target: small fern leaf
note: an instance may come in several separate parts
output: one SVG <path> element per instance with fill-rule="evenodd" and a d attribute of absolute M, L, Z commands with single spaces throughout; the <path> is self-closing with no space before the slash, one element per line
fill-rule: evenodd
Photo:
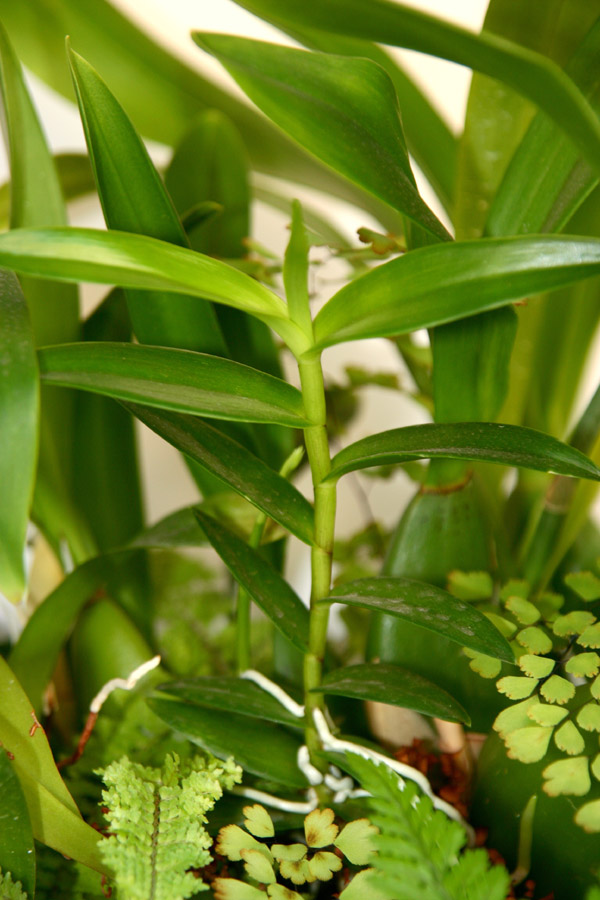
<path fill-rule="evenodd" d="M 3 873 L 0 869 L 0 897 L 4 900 L 28 900 L 28 896 L 22 889 L 21 881 L 14 882 L 10 873 L 9 872 Z"/>

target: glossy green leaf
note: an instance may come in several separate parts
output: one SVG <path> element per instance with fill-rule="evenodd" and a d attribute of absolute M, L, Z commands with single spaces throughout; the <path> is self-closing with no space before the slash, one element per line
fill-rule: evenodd
<path fill-rule="evenodd" d="M 142 141 L 122 108 L 95 70 L 78 54 L 69 49 L 69 59 L 92 166 L 107 226 L 120 231 L 144 234 L 182 246 L 188 246 L 187 238 L 171 201 Z M 225 346 L 214 311 L 210 304 L 197 298 L 180 296 L 173 298 L 165 292 L 140 293 L 136 291 L 127 291 L 128 304 L 135 333 L 141 342 L 224 354 Z"/>
<path fill-rule="evenodd" d="M 410 166 L 393 84 L 385 71 L 369 60 L 303 51 L 231 36 L 195 33 L 194 38 L 199 45 L 218 58 L 257 106 L 300 144 L 332 168 L 409 217 L 442 240 L 449 240 L 449 235 L 419 195 Z"/>
<path fill-rule="evenodd" d="M 196 515 L 208 539 L 238 582 L 284 636 L 303 652 L 308 650 L 309 618 L 308 611 L 298 596 L 280 574 L 250 546 L 221 525 L 214 519 L 198 510 Z"/>
<path fill-rule="evenodd" d="M 0 709 L 0 740 L 4 748 L 12 754 L 13 765 L 25 795 L 35 838 L 101 872 L 105 870 L 97 846 L 101 836 L 81 818 L 76 805 L 58 772 L 44 731 L 37 721 L 28 698 L 6 662 L 0 656 L 0 690 L 2 694 L 2 705 Z"/>
<path fill-rule="evenodd" d="M 446 720 L 471 724 L 467 711 L 444 690 L 421 676 L 400 667 L 384 663 L 376 664 L 370 663 L 341 668 L 328 673 L 324 676 L 320 690 L 326 694 L 332 694 L 367 701 L 375 701 L 414 710 L 424 715 L 433 716 Z"/>
<path fill-rule="evenodd" d="M 0 263 L 20 273 L 33 274 L 63 281 L 89 281 L 145 290 L 164 290 L 213 300 L 248 312 L 270 325 L 296 350 L 306 349 L 306 340 L 288 320 L 285 304 L 274 293 L 234 267 L 184 248 L 149 237 L 121 232 L 71 228 L 67 229 L 21 229 L 16 237 L 12 231 L 0 236 Z"/>
<path fill-rule="evenodd" d="M 31 325 L 25 300 L 16 277 L 10 272 L 0 271 L 0 318 L 2 325 L 0 332 L 0 430 L 3 448 L 0 457 L 0 482 L 3 486 L 3 497 L 0 506 L 0 592 L 16 603 L 21 600 L 25 586 L 24 549 L 35 477 L 37 457 L 39 400 L 38 376 Z"/>
<path fill-rule="evenodd" d="M 600 241 L 592 239 L 548 237 L 527 237 L 484 240 L 424 247 L 382 265 L 351 282 L 332 297 L 315 319 L 315 337 L 319 346 L 324 347 L 347 340 L 400 334 L 458 319 L 499 307 L 526 296 L 557 288 L 597 274 L 600 270 Z"/>
<path fill-rule="evenodd" d="M 491 462 L 597 481 L 600 480 L 600 469 L 584 454 L 548 435 L 519 426 L 477 422 L 473 423 L 428 424 L 406 427 L 376 434 L 360 440 L 341 451 L 333 458 L 331 471 L 327 477 L 336 479 L 345 473 L 372 466 L 400 464 L 411 459 L 433 458 L 437 457 Z"/>
<path fill-rule="evenodd" d="M 364 578 L 335 587 L 330 596 L 322 602 L 337 602 L 387 613 L 404 619 L 481 653 L 512 662 L 514 655 L 507 641 L 487 618 L 470 604 L 452 596 L 440 588 L 407 578 L 382 576 L 373 578 Z"/>
<path fill-rule="evenodd" d="M 300 739 L 278 726 L 267 722 L 256 722 L 246 717 L 172 700 L 155 698 L 148 701 L 150 708 L 168 725 L 189 740 L 220 758 L 232 757 L 246 771 L 271 781 L 298 788 L 306 787 L 306 782 L 296 763 L 296 757 L 300 744 Z"/>
<path fill-rule="evenodd" d="M 197 415 L 248 422 L 271 422 L 292 427 L 306 427 L 310 422 L 305 418 L 301 393 L 289 384 L 244 365 L 217 357 L 188 351 L 109 342 L 89 342 L 45 348 L 38 355 L 41 376 L 44 382 L 78 388 L 136 403 Z"/>
<path fill-rule="evenodd" d="M 429 101 L 427 97 L 394 57 L 383 48 L 366 41 L 302 27 L 295 22 L 293 26 L 287 23 L 283 29 L 293 38 L 311 49 L 327 53 L 357 57 L 368 58 L 382 67 L 391 79 L 397 94 L 408 148 L 447 211 L 451 210 L 454 187 L 458 142 L 448 126 Z M 260 9 L 261 17 L 272 22 L 265 10 Z M 277 26 L 282 28 L 282 23 L 278 19 Z"/>
<path fill-rule="evenodd" d="M 30 70 L 70 101 L 74 96 L 68 69 L 64 61 L 64 38 L 68 33 L 78 51 L 102 70 L 107 82 L 130 114 L 136 128 L 147 137 L 173 146 L 202 109 L 219 109 L 231 119 L 243 135 L 254 166 L 270 175 L 281 176 L 329 191 L 344 199 L 369 205 L 374 214 L 385 216 L 384 204 L 369 201 L 369 197 L 312 159 L 277 129 L 241 102 L 172 55 L 126 17 L 108 0 L 21 0 L 18 4 L 0 0 L 0 17 L 14 39 L 18 55 Z"/>
<path fill-rule="evenodd" d="M 291 726 L 300 727 L 303 721 L 295 717 L 270 694 L 248 679 L 223 676 L 205 676 L 176 680 L 157 685 L 156 689 L 178 699 L 194 705 L 198 705 Z"/>
<path fill-rule="evenodd" d="M 0 812 L 0 872 L 10 872 L 14 881 L 20 881 L 24 892 L 33 898 L 35 885 L 36 863 L 34 841 L 26 800 L 10 759 L 6 751 L 0 750 L 0 796 L 2 796 L 2 808 Z"/>
<path fill-rule="evenodd" d="M 589 162 L 583 161 L 567 134 L 545 115 L 541 113 L 536 116 L 511 161 L 493 201 L 486 225 L 486 232 L 494 236 L 519 233 L 556 232 L 561 230 L 598 181 L 597 171 Z M 597 114 L 600 110 L 600 90 L 595 74 L 600 63 L 600 22 L 595 22 L 566 67 L 566 71 L 579 88 Z"/>
<path fill-rule="evenodd" d="M 210 471 L 234 490 L 306 543 L 313 544 L 313 513 L 311 505 L 296 488 L 238 443 L 201 420 L 176 413 L 156 412 L 148 407 L 142 407 L 129 404 L 127 408 L 146 425 L 186 455 Z"/>
<path fill-rule="evenodd" d="M 241 0 L 241 5 L 253 12 L 267 14 L 270 20 L 283 26 L 296 24 L 414 50 L 447 59 L 501 80 L 534 102 L 566 131 L 582 153 L 597 169 L 600 146 L 600 125 L 592 110 L 571 80 L 559 67 L 546 57 L 484 31 L 476 34 L 451 23 L 390 0 L 373 0 L 367 5 L 359 0 L 325 0 L 317 4 L 307 4 L 299 0 L 288 0 L 284 7 L 276 0 Z"/>

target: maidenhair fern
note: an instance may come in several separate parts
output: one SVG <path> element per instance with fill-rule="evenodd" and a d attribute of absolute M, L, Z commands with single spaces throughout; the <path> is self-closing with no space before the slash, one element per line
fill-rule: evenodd
<path fill-rule="evenodd" d="M 14 882 L 10 873 L 8 872 L 4 873 L 0 869 L 0 896 L 1 900 L 28 900 L 28 896 L 22 889 L 21 881 Z"/>
<path fill-rule="evenodd" d="M 207 755 L 182 762 L 176 754 L 168 755 L 162 769 L 146 767 L 124 758 L 111 764 L 101 772 L 108 789 L 103 794 L 111 837 L 101 845 L 104 861 L 114 873 L 119 896 L 131 900 L 182 900 L 208 887 L 189 870 L 205 867 L 212 860 L 208 850 L 211 845 L 211 839 L 204 827 L 206 815 L 222 795 L 224 788 L 230 788 L 241 779 L 241 770 L 230 761 L 223 762 Z"/>
<path fill-rule="evenodd" d="M 502 711 L 497 717 L 493 726 L 504 742 L 509 757 L 524 763 L 534 763 L 542 761 L 553 744 L 565 757 L 549 763 L 543 771 L 543 789 L 548 796 L 584 797 L 591 791 L 592 779 L 600 780 L 600 759 L 597 736 L 600 730 L 600 622 L 596 608 L 590 609 L 589 605 L 600 599 L 600 580 L 593 572 L 574 572 L 565 577 L 565 585 L 580 598 L 580 607 L 563 614 L 564 597 L 549 592 L 533 593 L 527 581 L 511 580 L 501 588 L 497 601 L 492 602 L 493 585 L 490 576 L 483 573 L 454 572 L 449 579 L 449 590 L 464 599 L 475 601 L 511 642 L 520 673 L 503 675 L 497 682 L 497 689 L 515 703 Z M 593 800 L 579 805 L 574 820 L 588 832 L 600 832 L 600 800 Z M 502 662 L 465 649 L 472 668 L 484 678 L 496 678 L 501 672 Z"/>
<path fill-rule="evenodd" d="M 400 900 L 505 900 L 509 885 L 509 875 L 503 867 L 490 865 L 485 850 L 463 850 L 467 835 L 461 825 L 434 809 L 430 800 L 412 782 L 403 782 L 389 767 L 352 755 L 348 757 L 351 769 L 371 795 L 368 804 L 371 810 L 370 820 L 381 832 L 372 839 L 378 853 L 373 860 L 373 868 L 359 872 L 344 893 L 345 900 L 359 900 L 366 897 Z"/>

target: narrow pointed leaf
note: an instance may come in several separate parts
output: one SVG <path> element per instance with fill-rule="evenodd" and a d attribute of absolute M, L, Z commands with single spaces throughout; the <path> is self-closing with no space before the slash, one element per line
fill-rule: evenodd
<path fill-rule="evenodd" d="M 306 427 L 310 422 L 304 417 L 302 395 L 298 390 L 285 382 L 244 365 L 224 359 L 190 351 L 108 342 L 89 342 L 41 349 L 38 357 L 42 378 L 47 383 L 65 385 L 159 408 L 223 419 L 251 422 L 271 422 L 292 427 Z"/>
<path fill-rule="evenodd" d="M 112 229 L 147 235 L 182 246 L 188 246 L 186 235 L 171 201 L 145 147 L 126 114 L 97 72 L 80 56 L 69 48 L 69 56 L 76 94 L 96 183 L 107 226 Z M 180 296 L 173 298 L 165 292 L 140 293 L 136 291 L 127 291 L 127 298 L 134 331 L 141 342 L 224 354 L 225 345 L 214 310 L 209 303 L 198 298 Z"/>
<path fill-rule="evenodd" d="M 469 423 L 427 424 L 397 429 L 369 436 L 342 450 L 332 459 L 332 469 L 326 478 L 337 478 L 348 472 L 373 466 L 398 464 L 414 459 L 434 458 L 438 457 L 497 463 L 596 481 L 600 480 L 600 469 L 582 453 L 550 436 L 524 427 L 492 423 L 473 422 Z"/>
<path fill-rule="evenodd" d="M 198 510 L 196 515 L 208 539 L 238 582 L 273 623 L 278 630 L 303 652 L 307 652 L 308 644 L 309 620 L 308 611 L 298 596 L 278 572 L 251 547 L 211 517 Z"/>
<path fill-rule="evenodd" d="M 16 603 L 21 600 L 25 585 L 24 556 L 25 541 L 35 478 L 37 455 L 39 396 L 37 367 L 31 326 L 25 300 L 16 277 L 10 272 L 0 271 L 0 401 L 0 433 L 2 437 L 2 451 L 0 455 L 0 483 L 2 487 L 2 501 L 0 505 L 0 592 Z"/>
<path fill-rule="evenodd" d="M 296 24 L 422 52 L 458 63 L 504 82 L 535 103 L 569 135 L 580 151 L 596 169 L 600 168 L 600 124 L 590 107 L 569 77 L 554 63 L 546 57 L 485 31 L 476 34 L 451 23 L 391 0 L 373 0 L 367 5 L 361 0 L 325 0 L 319 3 L 306 4 L 301 0 L 289 0 L 283 8 L 279 0 L 241 0 L 240 5 L 259 15 L 264 12 L 269 19 L 285 28 Z"/>
<path fill-rule="evenodd" d="M 294 716 L 271 695 L 249 680 L 240 678 L 221 676 L 205 676 L 172 681 L 157 685 L 156 690 L 190 704 L 202 706 L 291 726 L 302 727 L 302 720 Z"/>
<path fill-rule="evenodd" d="M 342 341 L 399 334 L 433 326 L 503 306 L 520 298 L 558 288 L 600 273 L 600 240 L 571 237 L 537 236 L 474 241 L 439 245 L 421 248 L 376 268 L 348 284 L 330 299 L 315 319 L 315 335 L 318 346 L 325 347 Z M 0 239 L 0 262 L 4 258 Z"/>
<path fill-rule="evenodd" d="M 365 701 L 375 701 L 411 709 L 425 715 L 438 717 L 442 719 L 470 724 L 470 720 L 467 711 L 444 690 L 421 676 L 400 667 L 388 664 L 369 663 L 337 669 L 325 675 L 319 691 L 323 693 L 343 696 Z"/>
<path fill-rule="evenodd" d="M 2 808 L 0 812 L 0 872 L 5 873 L 10 872 L 14 881 L 20 881 L 24 892 L 33 898 L 34 894 L 36 867 L 34 839 L 26 801 L 23 791 L 10 759 L 3 749 L 0 753 L 0 795 L 2 799 Z"/>
<path fill-rule="evenodd" d="M 0 235 L 0 264 L 21 273 L 38 275 L 63 281 L 89 281 L 145 290 L 164 290 L 213 300 L 251 313 L 291 339 L 293 346 L 298 342 L 298 330 L 288 322 L 286 305 L 271 291 L 233 267 L 190 250 L 148 237 L 120 232 L 72 228 L 25 229 Z"/>
<path fill-rule="evenodd" d="M 147 701 L 151 709 L 168 725 L 191 741 L 220 758 L 233 757 L 245 770 L 260 777 L 292 787 L 306 788 L 306 782 L 296 763 L 297 752 L 300 746 L 300 739 L 278 726 L 267 722 L 254 722 L 248 717 L 168 699 L 154 698 Z"/>
<path fill-rule="evenodd" d="M 455 597 L 438 587 L 408 578 L 383 576 L 361 579 L 343 584 L 335 588 L 327 599 L 321 602 L 338 602 L 382 612 L 402 618 L 469 648 L 496 658 L 512 662 L 514 655 L 507 641 L 490 621 L 472 605 Z"/>
<path fill-rule="evenodd" d="M 227 35 L 195 34 L 194 38 L 199 45 L 218 58 L 257 106 L 302 146 L 335 170 L 413 220 L 440 239 L 449 240 L 450 236 L 419 195 L 410 166 L 393 83 L 384 70 L 370 60 L 308 52 Z"/>
<path fill-rule="evenodd" d="M 296 488 L 238 443 L 201 420 L 176 413 L 156 412 L 150 408 L 127 404 L 127 408 L 146 425 L 186 455 L 197 462 L 227 484 L 234 490 L 306 543 L 313 544 L 313 510 L 308 501 Z"/>

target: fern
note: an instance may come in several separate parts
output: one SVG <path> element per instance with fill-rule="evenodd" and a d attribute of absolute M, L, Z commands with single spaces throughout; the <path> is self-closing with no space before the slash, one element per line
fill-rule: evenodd
<path fill-rule="evenodd" d="M 241 770 L 230 761 L 222 762 L 208 755 L 181 762 L 176 754 L 168 755 L 162 769 L 146 767 L 132 762 L 126 757 L 110 765 L 101 773 L 108 788 L 103 794 L 111 836 L 101 847 L 105 863 L 113 870 L 119 895 L 127 900 L 183 900 L 208 887 L 189 870 L 202 868 L 212 861 L 208 850 L 212 842 L 204 826 L 207 813 L 221 796 L 224 788 L 230 788 L 241 779 Z"/>
<path fill-rule="evenodd" d="M 28 896 L 22 889 L 21 881 L 14 882 L 10 873 L 9 872 L 3 873 L 0 869 L 0 900 L 28 900 Z"/>
<path fill-rule="evenodd" d="M 383 896 L 392 897 L 396 900 L 504 900 L 508 892 L 509 876 L 503 866 L 490 867 L 485 850 L 463 850 L 467 835 L 461 826 L 433 808 L 431 801 L 412 783 L 404 782 L 387 767 L 354 755 L 348 755 L 349 767 L 372 797 L 367 801 L 371 809 L 370 820 L 381 832 L 372 839 L 378 851 L 369 879 L 373 887 L 380 889 Z"/>

